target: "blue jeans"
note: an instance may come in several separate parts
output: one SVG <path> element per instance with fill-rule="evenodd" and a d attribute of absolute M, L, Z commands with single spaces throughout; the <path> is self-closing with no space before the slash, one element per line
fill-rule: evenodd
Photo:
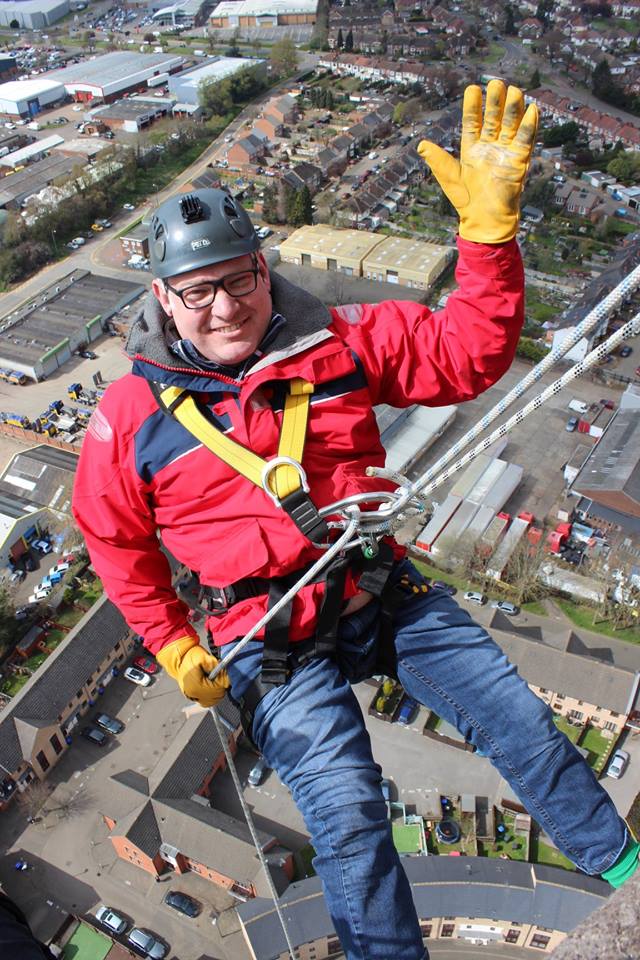
<path fill-rule="evenodd" d="M 272 689 L 257 706 L 252 734 L 263 755 L 291 791 L 309 831 L 316 854 L 314 866 L 323 883 L 326 902 L 348 960 L 425 960 L 426 956 L 410 889 L 393 842 L 386 807 L 381 794 L 381 769 L 373 759 L 370 740 L 351 684 L 369 670 L 379 624 L 378 604 L 374 601 L 341 623 L 337 661 L 316 658 L 297 670 L 286 684 Z M 393 616 L 399 678 L 407 693 L 455 726 L 463 736 L 489 758 L 540 826 L 551 836 L 559 849 L 587 874 L 600 874 L 614 863 L 626 845 L 627 830 L 610 799 L 573 745 L 555 727 L 550 709 L 532 693 L 491 637 L 444 591 L 433 587 L 425 594 L 409 595 Z M 256 642 L 249 644 L 229 666 L 233 694 L 240 697 L 248 682 L 259 673 L 262 645 Z M 420 576 L 406 560 L 395 572 Z"/>

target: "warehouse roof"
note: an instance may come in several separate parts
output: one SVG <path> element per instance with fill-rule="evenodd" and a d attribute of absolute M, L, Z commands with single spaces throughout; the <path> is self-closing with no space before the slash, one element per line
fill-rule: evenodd
<path fill-rule="evenodd" d="M 443 257 L 449 258 L 452 252 L 451 248 L 440 245 L 392 236 L 388 236 L 368 253 L 363 262 L 363 267 L 402 270 L 403 274 L 410 274 L 419 279 L 423 278 Z"/>
<path fill-rule="evenodd" d="M 640 504 L 640 420 L 637 409 L 618 410 L 576 478 L 573 486 L 578 490 L 587 489 L 592 492 L 599 491 L 623 491 Z"/>
<path fill-rule="evenodd" d="M 269 16 L 302 13 L 316 13 L 318 5 L 318 0 L 224 0 L 211 12 L 211 17 L 235 16 Z"/>
<path fill-rule="evenodd" d="M 36 97 L 41 94 L 60 88 L 60 96 L 64 95 L 63 84 L 58 80 L 54 80 L 50 76 L 33 79 L 9 81 L 0 85 L 0 99 L 17 101 L 30 99 Z M 40 11 L 39 2 L 33 5 Z M 25 0 L 21 7 L 28 5 L 28 0 Z"/>
<path fill-rule="evenodd" d="M 114 51 L 83 62 L 65 67 L 48 74 L 49 78 L 63 84 L 95 84 L 102 87 L 114 82 L 125 81 L 127 77 L 149 69 L 168 70 L 183 62 L 183 58 L 167 54 L 146 54 L 130 51 Z"/>
<path fill-rule="evenodd" d="M 40 153 L 45 152 L 63 143 L 65 139 L 56 133 L 12 152 L 0 158 L 0 164 L 7 167 L 19 165 Z"/>
<path fill-rule="evenodd" d="M 13 457 L 0 476 L 0 497 L 14 497 L 18 495 L 37 507 L 48 507 L 66 513 L 70 510 L 71 495 L 78 458 L 78 454 L 40 444 Z"/>
<path fill-rule="evenodd" d="M 241 70 L 265 62 L 260 60 L 231 57 L 216 57 L 207 60 L 204 64 L 200 64 L 179 74 L 171 76 L 169 80 L 169 87 L 178 85 L 183 86 L 197 87 L 202 80 L 216 82 L 234 74 Z"/>
<path fill-rule="evenodd" d="M 310 226 L 303 226 L 293 232 L 281 245 L 280 249 L 281 255 L 295 255 L 301 253 L 317 253 L 320 257 L 347 259 L 359 261 L 370 254 L 373 249 L 381 243 L 382 238 L 370 232 L 351 229 L 338 229 L 322 224 Z"/>
<path fill-rule="evenodd" d="M 12 202 L 19 202 L 26 197 L 38 192 L 58 178 L 71 173 L 76 161 L 70 157 L 52 155 L 30 164 L 25 170 L 9 174 L 0 181 L 0 207 Z"/>

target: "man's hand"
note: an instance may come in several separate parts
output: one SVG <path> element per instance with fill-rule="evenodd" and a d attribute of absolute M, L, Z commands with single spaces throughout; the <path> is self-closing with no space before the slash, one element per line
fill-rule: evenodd
<path fill-rule="evenodd" d="M 537 107 L 531 103 L 525 113 L 523 93 L 511 85 L 506 92 L 504 82 L 496 79 L 488 82 L 484 120 L 482 116 L 482 92 L 479 86 L 466 87 L 463 104 L 461 148 L 459 161 L 431 141 L 422 140 L 417 149 L 458 213 L 460 220 L 459 235 L 467 240 L 492 244 L 502 243 L 514 237 L 518 231 L 520 198 L 535 141 L 538 121 Z"/>
<path fill-rule="evenodd" d="M 161 665 L 178 684 L 185 696 L 191 700 L 196 701 L 203 707 L 212 707 L 223 699 L 227 690 L 230 686 L 230 681 L 226 670 L 221 671 L 214 680 L 210 680 L 208 675 L 216 667 L 218 660 L 200 645 L 197 637 L 186 636 L 169 643 L 155 655 Z"/>

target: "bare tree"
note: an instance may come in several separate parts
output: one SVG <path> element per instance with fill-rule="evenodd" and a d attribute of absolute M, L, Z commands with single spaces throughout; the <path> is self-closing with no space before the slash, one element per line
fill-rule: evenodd
<path fill-rule="evenodd" d="M 509 561 L 507 575 L 509 583 L 514 591 L 514 601 L 519 604 L 534 601 L 549 595 L 549 587 L 538 579 L 538 572 L 544 557 L 544 537 L 535 545 L 530 544 L 525 537 L 519 544 Z"/>

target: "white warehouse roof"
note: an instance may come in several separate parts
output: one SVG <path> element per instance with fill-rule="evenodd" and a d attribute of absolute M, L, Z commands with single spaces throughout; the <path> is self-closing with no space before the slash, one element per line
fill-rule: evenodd
<path fill-rule="evenodd" d="M 210 16 L 213 18 L 229 16 L 233 17 L 248 16 L 272 16 L 305 13 L 316 13 L 318 5 L 318 0 L 224 0 L 215 7 Z"/>
<path fill-rule="evenodd" d="M 197 88 L 202 80 L 219 81 L 236 73 L 241 70 L 265 62 L 261 60 L 249 60 L 245 58 L 218 57 L 183 73 L 174 75 L 169 78 L 169 89 Z"/>
<path fill-rule="evenodd" d="M 0 165 L 12 167 L 18 165 L 43 152 L 50 150 L 64 142 L 64 138 L 57 134 L 54 134 L 47 137 L 37 140 L 33 143 L 18 150 L 11 152 L 0 159 Z"/>
<path fill-rule="evenodd" d="M 64 96 L 64 87 L 60 82 L 52 80 L 48 78 L 36 78 L 38 79 L 16 80 L 0 84 L 0 100 L 18 102 L 36 97 L 44 93 L 55 90 L 60 92 L 60 96 Z"/>
<path fill-rule="evenodd" d="M 116 51 L 51 72 L 49 78 L 63 84 L 68 90 L 96 88 L 105 96 L 142 82 L 157 72 L 168 72 L 184 63 L 184 57 L 160 53 L 143 54 L 131 51 Z"/>

